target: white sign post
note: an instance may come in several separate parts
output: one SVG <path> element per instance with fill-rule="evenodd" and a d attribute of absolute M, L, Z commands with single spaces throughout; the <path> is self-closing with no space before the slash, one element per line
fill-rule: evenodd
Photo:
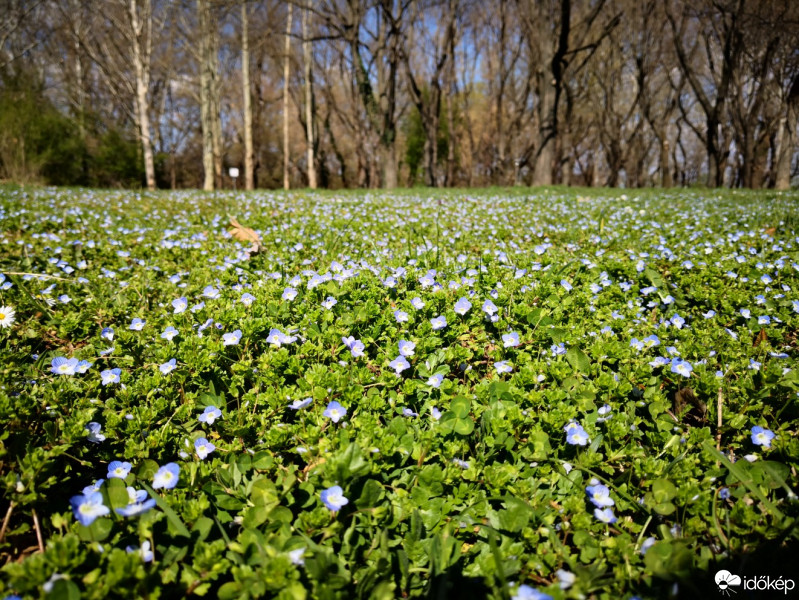
<path fill-rule="evenodd" d="M 229 168 L 229 175 L 233 180 L 234 188 L 234 192 L 236 189 L 236 180 L 239 175 L 239 169 L 234 167 L 230 167 L 232 168 Z"/>

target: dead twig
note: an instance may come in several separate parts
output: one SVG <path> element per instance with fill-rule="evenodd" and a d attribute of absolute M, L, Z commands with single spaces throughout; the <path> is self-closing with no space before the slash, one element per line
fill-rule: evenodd
<path fill-rule="evenodd" d="M 45 550 L 41 531 L 39 524 L 39 520 L 35 508 L 32 511 L 32 516 L 38 544 L 39 550 L 43 554 Z"/>
<path fill-rule="evenodd" d="M 0 544 L 4 539 L 5 535 L 11 516 L 14 507 L 14 503 L 10 502 L 8 509 L 3 520 L 2 525 L 0 528 Z"/>
<path fill-rule="evenodd" d="M 721 439 L 721 432 L 723 420 L 722 417 L 722 408 L 723 400 L 722 389 L 720 386 L 718 390 L 717 405 L 717 433 L 716 435 L 717 449 L 720 453 Z"/>

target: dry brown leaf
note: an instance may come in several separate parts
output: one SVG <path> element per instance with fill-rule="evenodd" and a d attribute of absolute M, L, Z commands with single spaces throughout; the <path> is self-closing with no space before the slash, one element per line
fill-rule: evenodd
<path fill-rule="evenodd" d="M 262 251 L 263 247 L 259 236 L 253 229 L 242 226 L 234 217 L 230 217 L 230 224 L 233 228 L 229 232 L 232 237 L 241 242 L 251 242 L 252 246 L 249 250 L 250 255 L 256 254 Z"/>
<path fill-rule="evenodd" d="M 761 329 L 758 334 L 755 335 L 753 342 L 753 347 L 756 347 L 767 339 L 767 335 L 765 329 Z"/>

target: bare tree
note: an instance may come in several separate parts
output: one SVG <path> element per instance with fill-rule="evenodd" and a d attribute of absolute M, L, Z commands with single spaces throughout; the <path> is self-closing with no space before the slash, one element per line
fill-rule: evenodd
<path fill-rule="evenodd" d="M 290 189 L 289 167 L 290 163 L 289 134 L 289 86 L 290 64 L 291 40 L 292 18 L 293 4 L 289 3 L 288 8 L 285 35 L 284 71 L 283 84 L 283 186 L 286 190 Z"/>
<path fill-rule="evenodd" d="M 248 4 L 246 0 L 243 0 L 241 7 L 242 49 L 241 59 L 244 120 L 244 157 L 245 189 L 250 190 L 254 189 L 254 161 L 252 127 L 252 99 L 250 77 Z"/>
<path fill-rule="evenodd" d="M 310 13 L 310 5 L 303 11 L 302 18 L 303 54 L 304 71 L 305 93 L 305 112 L 307 144 L 307 166 L 308 184 L 311 189 L 317 189 L 317 176 L 314 152 L 315 148 L 314 143 L 314 102 L 312 72 L 312 57 L 311 40 L 309 36 L 308 25 L 308 21 Z"/>

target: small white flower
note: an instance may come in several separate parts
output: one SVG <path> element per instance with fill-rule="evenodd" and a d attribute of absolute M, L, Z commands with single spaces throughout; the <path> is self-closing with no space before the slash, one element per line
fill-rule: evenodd
<path fill-rule="evenodd" d="M 15 319 L 15 311 L 13 307 L 7 306 L 0 306 L 0 327 L 5 328 L 10 327 L 14 323 Z"/>

